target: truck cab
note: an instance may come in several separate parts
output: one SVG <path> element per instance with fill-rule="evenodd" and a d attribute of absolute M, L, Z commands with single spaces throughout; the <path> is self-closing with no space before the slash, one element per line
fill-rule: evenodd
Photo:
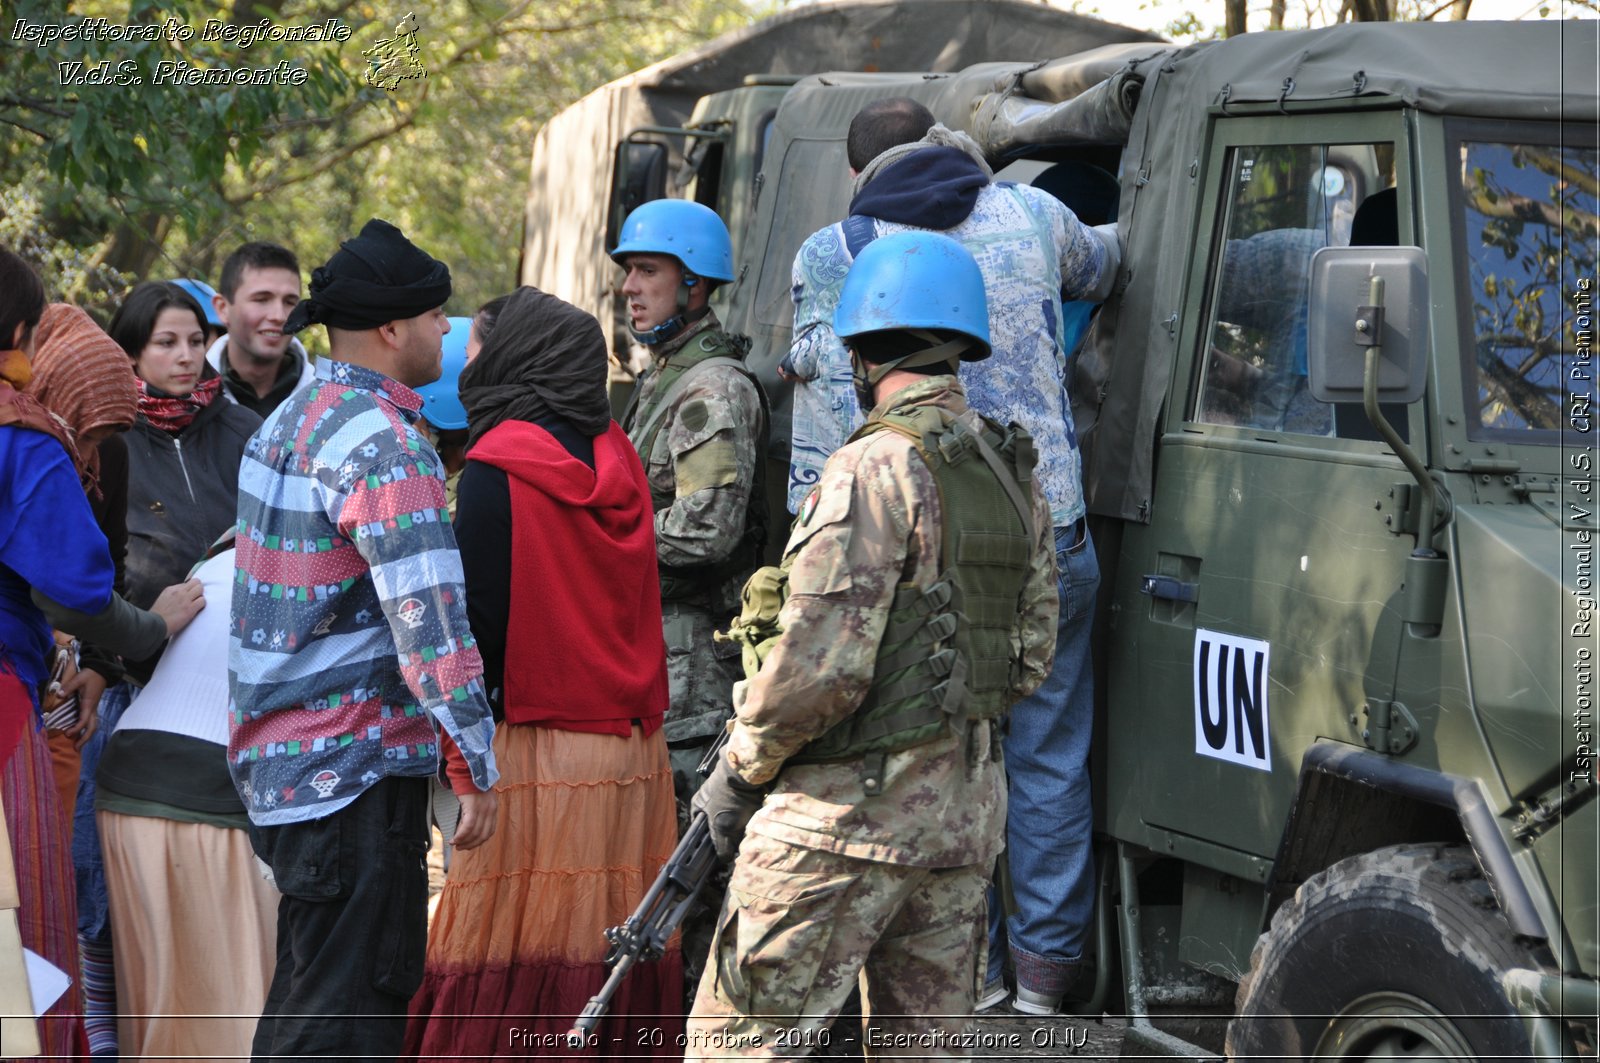
<path fill-rule="evenodd" d="M 992 163 L 1086 161 L 1118 175 L 1123 274 L 1073 363 L 1069 389 L 1085 456 L 1085 484 L 1101 566 L 1094 774 L 1100 880 L 1096 975 L 1077 994 L 1086 1014 L 1121 996 L 1132 1046 L 1184 1055 L 1209 1054 L 1153 1024 L 1156 1005 L 1230 1007 L 1228 1054 L 1473 1057 L 1593 1053 L 1600 962 L 1593 741 L 1595 470 L 1593 292 L 1600 217 L 1594 22 L 1346 25 L 1318 31 L 1255 34 L 1187 49 L 1119 44 L 1040 65 L 989 64 L 946 75 L 831 74 L 799 81 L 777 108 L 725 321 L 756 339 L 751 359 L 773 391 L 775 435 L 785 435 L 788 391 L 772 370 L 789 346 L 789 265 L 804 238 L 847 213 L 842 140 L 850 117 L 870 99 L 910 95 L 981 143 Z M 1407 259 L 1377 304 L 1317 287 L 1317 261 L 1343 257 L 1376 276 Z M 1362 350 L 1397 350 L 1404 386 L 1362 381 Z"/>

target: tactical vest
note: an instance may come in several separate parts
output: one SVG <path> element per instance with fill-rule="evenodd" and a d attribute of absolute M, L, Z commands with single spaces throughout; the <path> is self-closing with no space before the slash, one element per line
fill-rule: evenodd
<path fill-rule="evenodd" d="M 1020 660 L 1020 598 L 1028 580 L 1035 546 L 1030 482 L 1035 457 L 1031 437 L 1017 425 L 1004 430 L 985 420 L 980 435 L 939 406 L 923 406 L 870 421 L 852 439 L 888 429 L 909 437 L 932 473 L 940 495 L 942 516 L 940 575 L 932 586 L 898 585 L 877 655 L 872 685 L 858 710 L 804 747 L 790 762 L 805 763 L 863 758 L 862 781 L 868 794 L 881 789 L 883 756 L 953 733 L 964 734 L 969 720 L 1000 718 L 1010 706 Z M 758 664 L 776 637 L 776 607 L 786 593 L 773 585 L 785 574 L 762 568 L 746 588 L 745 613 L 728 636 L 745 643 L 745 664 Z"/>
<path fill-rule="evenodd" d="M 668 414 L 697 375 L 713 366 L 728 366 L 741 372 L 755 389 L 762 410 L 762 423 L 756 437 L 755 473 L 747 504 L 743 537 L 728 557 L 719 562 L 702 565 L 659 565 L 663 601 L 678 601 L 709 593 L 728 579 L 751 570 L 758 564 L 767 539 L 765 472 L 769 406 L 763 387 L 742 360 L 750 342 L 743 337 L 732 337 L 718 329 L 708 329 L 665 360 L 658 372 L 649 405 L 641 404 L 637 387 L 622 420 L 625 428 L 642 461 L 647 464 L 662 429 L 666 426 Z"/>

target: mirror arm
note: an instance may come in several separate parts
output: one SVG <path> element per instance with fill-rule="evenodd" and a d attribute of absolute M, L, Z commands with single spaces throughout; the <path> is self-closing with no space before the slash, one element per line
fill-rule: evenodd
<path fill-rule="evenodd" d="M 1383 276 L 1370 277 L 1369 304 L 1358 309 L 1357 342 L 1366 347 L 1363 386 L 1363 405 L 1367 418 L 1417 481 L 1421 491 L 1416 556 L 1433 557 L 1437 555 L 1433 548 L 1433 529 L 1436 507 L 1436 487 L 1426 467 L 1417 455 L 1403 440 L 1381 411 L 1378 399 L 1378 371 L 1380 355 L 1385 282 Z"/>

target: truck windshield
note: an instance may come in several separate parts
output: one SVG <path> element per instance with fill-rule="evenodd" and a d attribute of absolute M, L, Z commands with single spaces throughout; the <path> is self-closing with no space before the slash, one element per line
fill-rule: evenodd
<path fill-rule="evenodd" d="M 1459 161 L 1458 181 L 1453 182 L 1456 236 L 1463 253 L 1456 255 L 1463 332 L 1466 342 L 1466 402 L 1470 438 L 1552 444 L 1594 437 L 1592 410 L 1571 410 L 1571 396 L 1591 394 L 1591 387 L 1572 384 L 1593 380 L 1589 349 L 1580 345 L 1576 327 L 1580 313 L 1589 315 L 1596 267 L 1600 177 L 1595 143 L 1573 144 L 1575 128 L 1462 127 L 1452 142 L 1452 158 Z"/>

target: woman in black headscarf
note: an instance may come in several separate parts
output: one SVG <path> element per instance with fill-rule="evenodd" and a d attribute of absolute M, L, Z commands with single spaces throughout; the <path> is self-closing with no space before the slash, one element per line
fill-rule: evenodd
<path fill-rule="evenodd" d="M 526 286 L 474 321 L 474 356 L 459 378 L 471 434 L 456 519 L 470 616 L 497 719 L 495 754 L 499 769 L 500 828 L 488 843 L 456 855 L 430 934 L 424 985 L 413 1001 L 407 1051 L 428 1058 L 493 1054 L 504 1045 L 504 1014 L 531 1016 L 529 1035 L 559 1037 L 604 981 L 605 928 L 624 923 L 675 847 L 676 833 L 671 776 L 661 727 L 667 695 L 651 500 L 638 455 L 609 414 L 606 340 L 592 315 Z M 676 950 L 630 974 L 598 1034 L 604 1044 L 659 1045 L 663 1055 L 681 1056 L 672 1022 L 682 998 L 681 959 Z"/>

